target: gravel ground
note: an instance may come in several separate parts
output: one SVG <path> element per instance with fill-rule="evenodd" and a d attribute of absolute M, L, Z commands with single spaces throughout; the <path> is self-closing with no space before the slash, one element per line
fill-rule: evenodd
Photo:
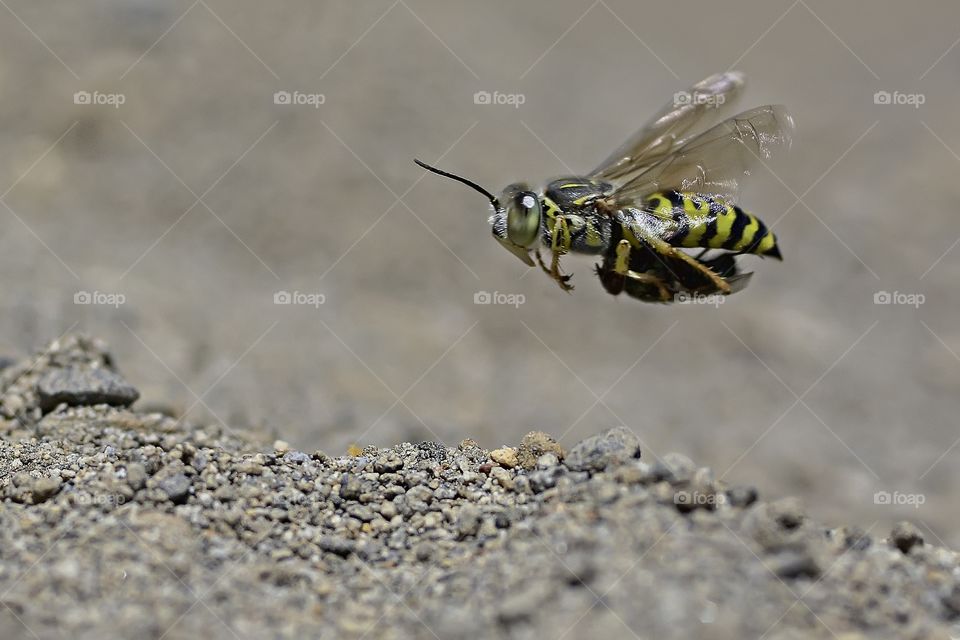
<path fill-rule="evenodd" d="M 425 638 L 811 638 L 945 638 L 960 611 L 960 570 L 955 553 L 925 543 L 917 528 L 903 522 L 889 532 L 827 527 L 808 518 L 798 500 L 761 501 L 755 487 L 725 485 L 683 456 L 674 453 L 649 461 L 633 432 L 621 427 L 587 439 L 565 452 L 547 433 L 531 432 L 516 446 L 488 451 L 476 442 L 399 444 L 390 449 L 352 447 L 345 457 L 299 450 L 220 427 L 190 425 L 160 413 L 144 414 L 129 408 L 138 393 L 122 379 L 99 341 L 71 335 L 54 343 L 35 358 L 9 364 L 0 375 L 3 388 L 0 451 L 0 635 L 5 638 L 262 638 L 266 637 Z"/>

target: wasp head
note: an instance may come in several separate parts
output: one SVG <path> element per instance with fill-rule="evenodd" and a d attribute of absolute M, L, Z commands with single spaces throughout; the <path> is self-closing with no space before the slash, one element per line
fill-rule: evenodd
<path fill-rule="evenodd" d="M 416 164 L 429 171 L 462 183 L 485 195 L 495 211 L 489 220 L 493 236 L 509 251 L 518 257 L 531 268 L 535 264 L 529 254 L 539 238 L 542 208 L 540 200 L 535 192 L 531 191 L 528 185 L 521 183 L 512 184 L 505 188 L 499 198 L 474 182 L 460 176 L 437 169 L 415 159 Z"/>
<path fill-rule="evenodd" d="M 529 266 L 535 266 L 529 254 L 539 239 L 541 222 L 542 207 L 539 197 L 525 183 L 516 183 L 505 188 L 497 202 L 503 204 L 494 208 L 495 212 L 490 218 L 492 233 L 502 246 L 518 257 Z"/>

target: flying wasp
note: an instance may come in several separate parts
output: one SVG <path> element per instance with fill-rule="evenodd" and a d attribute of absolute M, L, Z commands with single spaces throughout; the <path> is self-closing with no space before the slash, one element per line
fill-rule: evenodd
<path fill-rule="evenodd" d="M 680 93 L 650 121 L 587 175 L 552 179 L 539 194 L 526 183 L 511 183 L 497 197 L 473 181 L 414 160 L 424 169 L 462 183 L 487 196 L 494 210 L 490 222 L 495 239 L 530 267 L 538 266 L 566 291 L 572 290 L 571 276 L 560 271 L 560 257 L 571 252 L 603 257 L 595 270 L 606 291 L 652 302 L 670 302 L 682 294 L 730 294 L 745 287 L 752 273 L 740 273 L 734 256 L 745 253 L 782 259 L 777 239 L 760 219 L 736 205 L 741 180 L 758 163 L 770 158 L 777 149 L 789 147 L 794 123 L 783 106 L 760 106 L 726 119 L 696 135 L 688 135 L 695 126 L 711 122 L 742 90 L 746 79 L 739 71 L 715 74 Z M 721 251 L 715 258 L 705 258 L 711 250 Z M 703 249 L 696 257 L 684 250 Z M 542 258 L 541 249 L 549 253 L 549 263 Z"/>

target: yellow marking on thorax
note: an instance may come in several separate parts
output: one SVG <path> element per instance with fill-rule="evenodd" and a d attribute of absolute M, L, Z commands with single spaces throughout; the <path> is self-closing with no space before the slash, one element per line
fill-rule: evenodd
<path fill-rule="evenodd" d="M 548 197 L 544 196 L 543 200 L 545 207 L 544 212 L 548 219 L 554 219 L 557 214 L 561 213 L 561 209 Z"/>
<path fill-rule="evenodd" d="M 552 241 L 552 250 L 562 253 L 566 253 L 571 248 L 571 234 L 567 217 L 557 217 L 553 226 Z"/>
<path fill-rule="evenodd" d="M 586 222 L 586 244 L 591 247 L 600 247 L 603 243 L 603 239 L 601 233 L 594 223 L 588 220 Z"/>

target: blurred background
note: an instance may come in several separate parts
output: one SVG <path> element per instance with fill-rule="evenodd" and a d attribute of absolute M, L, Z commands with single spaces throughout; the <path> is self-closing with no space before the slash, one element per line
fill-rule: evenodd
<path fill-rule="evenodd" d="M 629 2 L 622 0 L 475 3 L 429 0 L 300 2 L 107 0 L 45 3 L 5 0 L 0 3 L 0 270 L 3 274 L 1 352 L 19 358 L 71 329 L 107 339 L 123 372 L 144 394 L 139 405 L 281 437 L 300 449 L 342 453 L 350 442 L 388 446 L 401 440 L 474 438 L 487 447 L 516 443 L 530 429 L 548 430 L 568 447 L 582 437 L 624 423 L 643 439 L 647 460 L 678 450 L 732 482 L 757 485 L 766 497 L 800 495 L 813 515 L 832 523 L 854 522 L 879 534 L 894 520 L 912 518 L 934 542 L 960 544 L 958 418 L 960 277 L 960 126 L 960 7 L 948 2 Z M 566 258 L 577 290 L 570 296 L 502 250 L 489 236 L 487 203 L 477 193 L 416 168 L 415 156 L 499 190 L 507 182 L 589 170 L 667 101 L 695 81 L 732 67 L 750 78 L 741 109 L 769 102 L 788 104 L 798 126 L 792 151 L 751 175 L 741 202 L 775 227 L 786 262 L 742 259 L 756 273 L 750 287 L 720 305 L 655 306 L 606 295 L 594 277 L 591 258 Z M 474 304 L 479 292 L 511 294 L 523 304 Z"/>

